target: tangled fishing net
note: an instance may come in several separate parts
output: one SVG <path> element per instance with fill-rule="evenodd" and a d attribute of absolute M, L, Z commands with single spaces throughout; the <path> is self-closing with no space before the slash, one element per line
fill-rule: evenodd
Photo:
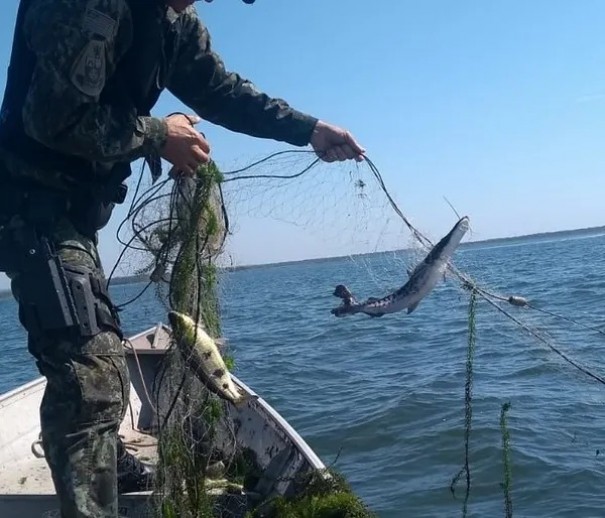
<path fill-rule="evenodd" d="M 313 213 L 312 205 L 327 205 L 345 212 L 351 229 L 349 235 L 367 239 L 368 232 L 359 232 L 360 224 L 367 226 L 371 222 L 372 202 L 381 199 L 366 192 L 374 186 L 367 186 L 358 170 L 349 171 L 346 178 L 349 188 L 342 190 L 314 157 L 299 171 L 300 162 L 309 159 L 309 152 L 290 151 L 276 154 L 233 172 L 221 173 L 214 162 L 199 168 L 195 177 L 172 176 L 162 182 L 145 185 L 142 175 L 132 205 L 117 234 L 125 248 L 114 272 L 148 276 L 148 282 L 136 297 L 121 306 L 131 304 L 149 289 L 155 290 L 157 297 L 167 312 L 174 311 L 189 316 L 211 337 L 217 340 L 221 337 L 220 307 L 217 280 L 219 268 L 232 265 L 233 257 L 224 253 L 232 219 L 241 221 L 250 215 L 273 218 L 303 227 L 316 226 L 322 215 Z M 232 496 L 243 489 L 247 479 L 254 479 L 256 467 L 237 442 L 228 402 L 207 387 L 192 367 L 195 358 L 186 354 L 177 338 L 154 383 L 154 405 L 159 424 L 157 506 L 160 516 L 241 516 L 242 506 Z M 296 516 L 294 509 L 310 505 L 322 510 L 317 517 L 336 511 L 345 516 L 370 516 L 369 512 L 358 513 L 365 508 L 352 494 L 344 480 L 334 474 L 325 474 L 322 484 L 306 484 L 316 490 L 299 492 L 298 503 L 276 500 L 271 507 L 275 516 Z M 225 345 L 221 343 L 221 354 L 228 369 L 232 369 L 234 361 Z M 342 237 L 342 228 L 334 228 L 334 233 L 324 226 L 333 243 Z M 362 240 L 358 249 L 366 251 L 368 243 Z M 252 182 L 253 189 L 241 187 Z"/>
<path fill-rule="evenodd" d="M 221 172 L 214 162 L 200 168 L 194 178 L 173 176 L 155 184 L 141 175 L 131 208 L 118 234 L 125 250 L 117 265 L 121 274 L 145 274 L 149 280 L 139 295 L 151 288 L 167 312 L 176 311 L 191 316 L 213 339 L 221 338 L 219 275 L 238 263 L 236 251 L 230 249 L 230 240 L 254 225 L 264 225 L 272 232 L 311 250 L 322 250 L 316 257 L 346 257 L 355 271 L 362 272 L 373 294 L 382 296 L 402 284 L 403 275 L 424 258 L 434 243 L 411 222 L 391 196 L 376 166 L 368 157 L 363 162 L 327 164 L 307 150 L 285 150 Z M 190 365 L 190 360 L 175 343 L 154 382 L 154 403 L 159 425 L 159 475 L 155 492 L 160 517 L 239 516 L 233 498 L 257 472 L 236 439 L 229 403 L 205 387 Z M 480 307 L 496 311 L 502 318 L 591 379 L 604 384 L 605 380 L 564 352 L 549 335 L 536 327 L 526 312 L 535 312 L 582 327 L 582 322 L 533 306 L 529 300 L 513 294 L 502 294 L 481 285 L 450 262 L 447 272 L 461 293 L 468 297 L 468 341 L 464 395 L 464 418 L 462 468 L 452 477 L 451 492 L 458 499 L 460 485 L 464 485 L 463 515 L 467 514 L 472 485 L 470 448 L 472 424 L 473 370 L 476 339 L 476 320 Z M 303 491 L 294 501 L 275 501 L 274 516 L 333 516 L 354 517 L 371 516 L 364 506 L 351 496 L 346 482 L 330 477 L 340 482 L 309 495 Z M 511 405 L 503 400 L 500 420 L 502 443 L 504 505 L 506 516 L 512 516 L 511 440 L 506 417 Z M 227 344 L 219 348 L 229 370 L 235 364 Z M 263 250 L 268 258 L 271 250 Z"/>

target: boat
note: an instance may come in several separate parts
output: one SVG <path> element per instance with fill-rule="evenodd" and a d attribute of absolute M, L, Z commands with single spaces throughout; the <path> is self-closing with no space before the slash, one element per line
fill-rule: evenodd
<path fill-rule="evenodd" d="M 39 408 L 47 380 L 41 377 L 0 396 L 0 518 L 60 517 L 58 502 L 40 442 Z M 230 407 L 234 436 L 238 445 L 252 452 L 261 474 L 255 481 L 254 487 L 227 492 L 225 498 L 237 499 L 239 506 L 231 506 L 230 516 L 244 516 L 247 510 L 246 502 L 292 494 L 298 477 L 315 470 L 324 473 L 325 465 L 305 441 L 271 405 L 235 376 L 234 383 L 249 396 L 244 405 Z M 130 405 L 119 432 L 130 451 L 143 460 L 153 459 L 157 449 L 157 414 L 154 410 L 149 394 L 159 367 L 166 360 L 171 341 L 171 329 L 162 322 L 132 337 L 123 342 L 131 378 Z M 145 518 L 153 516 L 152 491 L 119 495 L 119 515 L 130 518 Z"/>

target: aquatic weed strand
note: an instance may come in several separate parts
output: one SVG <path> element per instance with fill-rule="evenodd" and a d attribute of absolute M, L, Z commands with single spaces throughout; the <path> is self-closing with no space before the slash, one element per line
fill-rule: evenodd
<path fill-rule="evenodd" d="M 503 457 L 503 464 L 504 474 L 502 486 L 503 487 L 505 503 L 505 514 L 506 518 L 512 518 L 513 514 L 511 491 L 511 481 L 512 477 L 511 473 L 510 450 L 510 434 L 507 425 L 507 413 L 511 407 L 510 401 L 502 405 L 500 420 L 500 426 L 502 435 Z"/>
<path fill-rule="evenodd" d="M 215 397 L 204 390 L 199 381 L 187 367 L 187 361 L 177 348 L 167 360 L 172 374 L 162 385 L 170 397 L 168 412 L 163 418 L 163 429 L 159 434 L 158 452 L 159 456 L 157 493 L 160 504 L 156 510 L 162 518 L 170 516 L 178 508 L 178 515 L 185 517 L 212 516 L 216 513 L 217 497 L 210 496 L 207 491 L 210 480 L 207 474 L 211 459 L 216 453 L 215 437 L 217 425 L 222 416 L 222 409 Z M 222 200 L 211 203 L 220 174 L 214 164 L 209 164 L 198 169 L 193 191 L 184 192 L 182 185 L 176 180 L 171 198 L 170 216 L 159 230 L 166 229 L 157 249 L 158 261 L 173 257 L 167 296 L 169 307 L 192 316 L 195 321 L 202 323 L 207 332 L 215 339 L 220 333 L 220 321 L 218 299 L 216 292 L 217 277 L 213 261 L 220 252 L 226 231 L 226 221 L 219 222 L 220 216 L 214 211 L 224 211 Z M 178 213 L 178 201 L 183 209 Z"/>
<path fill-rule="evenodd" d="M 462 513 L 463 517 L 467 517 L 468 508 L 468 504 L 471 488 L 470 453 L 470 439 L 472 424 L 472 398 L 473 376 L 473 367 L 476 338 L 476 314 L 477 294 L 475 290 L 471 290 L 468 313 L 468 341 L 466 365 L 465 398 L 465 430 L 464 434 L 465 452 L 465 456 L 464 465 L 452 480 L 450 487 L 453 496 L 456 497 L 455 493 L 456 485 L 464 474 L 465 476 L 465 495 Z"/>

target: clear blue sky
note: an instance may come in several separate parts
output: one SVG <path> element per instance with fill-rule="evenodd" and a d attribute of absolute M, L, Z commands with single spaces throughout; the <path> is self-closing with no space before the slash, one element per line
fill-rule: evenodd
<path fill-rule="evenodd" d="M 251 7 L 238 0 L 215 0 L 211 5 L 200 1 L 196 5 L 229 69 L 240 72 L 270 94 L 284 98 L 301 110 L 351 129 L 381 170 L 386 182 L 411 218 L 428 234 L 436 237 L 452 225 L 452 213 L 442 200 L 445 195 L 459 211 L 472 216 L 474 240 L 605 224 L 605 37 L 603 33 L 605 2 L 598 0 L 569 1 L 545 0 L 494 2 L 479 1 L 385 0 L 378 2 L 355 0 L 259 0 Z M 206 124 L 200 126 L 212 143 L 216 161 L 231 160 L 283 148 L 280 144 L 235 134 Z M 254 244 L 257 238 L 274 247 L 269 260 L 303 255 L 303 250 L 292 252 L 283 241 L 252 225 L 237 246 L 239 262 L 259 262 L 264 258 Z M 17 0 L 4 0 L 0 25 L 0 85 L 4 85 Z M 101 237 L 101 250 L 107 269 L 119 252 L 113 236 L 120 212 Z M 155 111 L 158 116 L 183 108 L 174 98 L 165 94 Z"/>

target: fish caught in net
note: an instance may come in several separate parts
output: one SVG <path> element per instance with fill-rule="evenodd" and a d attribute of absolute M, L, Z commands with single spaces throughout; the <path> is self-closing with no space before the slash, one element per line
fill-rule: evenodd
<path fill-rule="evenodd" d="M 463 272 L 451 259 L 470 226 L 469 218 L 459 218 L 449 233 L 434 243 L 403 213 L 388 190 L 376 166 L 367 156 L 361 163 L 324 163 L 307 150 L 284 150 L 237 167 L 220 168 L 213 162 L 200 168 L 194 178 L 173 174 L 158 183 L 140 178 L 133 203 L 118 233 L 125 250 L 117 265 L 119 274 L 145 274 L 149 280 L 143 290 L 154 289 L 173 327 L 173 344 L 153 384 L 154 405 L 159 425 L 159 475 L 155 491 L 159 516 L 239 515 L 222 497 L 241 493 L 251 479 L 258 481 L 262 474 L 236 438 L 234 412 L 242 397 L 228 376 L 235 363 L 228 344 L 221 339 L 221 275 L 237 266 L 244 249 L 258 251 L 258 257 L 248 255 L 245 262 L 289 260 L 343 257 L 349 261 L 347 287 L 335 281 L 334 295 L 343 301 L 338 308 L 326 306 L 325 312 L 338 316 L 360 312 L 389 319 L 403 309 L 411 314 L 446 276 L 469 301 L 469 319 L 464 398 L 463 469 L 452 479 L 451 492 L 457 498 L 456 486 L 464 482 L 463 516 L 467 513 L 472 484 L 471 457 L 474 352 L 477 345 L 476 324 L 487 310 L 500 316 L 509 330 L 517 330 L 589 379 L 605 385 L 605 379 L 571 355 L 536 323 L 536 316 L 548 315 L 555 321 L 595 331 L 577 319 L 533 304 L 530 298 L 514 293 L 503 294 L 476 281 L 474 272 Z M 514 436 L 509 434 L 503 411 L 501 421 L 504 448 L 506 514 L 510 515 L 514 493 Z M 351 294 L 371 289 L 373 293 L 389 295 L 360 302 Z M 240 506 L 248 512 L 265 503 L 261 494 L 258 502 L 242 501 Z M 287 238 L 288 247 L 277 248 L 275 242 Z M 311 304 L 313 300 L 301 300 L 301 304 Z M 335 493 L 346 485 L 331 488 Z"/>

